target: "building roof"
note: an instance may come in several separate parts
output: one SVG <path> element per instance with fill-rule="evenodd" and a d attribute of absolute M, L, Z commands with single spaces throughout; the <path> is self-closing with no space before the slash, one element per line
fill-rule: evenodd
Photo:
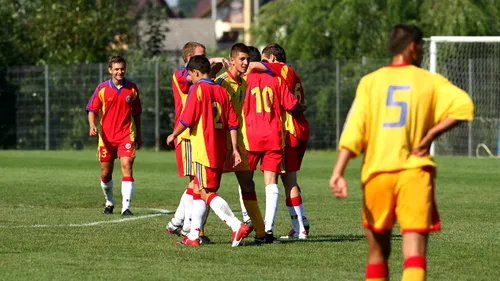
<path fill-rule="evenodd" d="M 181 50 L 185 43 L 189 41 L 195 41 L 204 44 L 208 49 L 217 48 L 215 29 L 215 22 L 210 19 L 202 19 L 196 18 L 190 19 L 184 18 L 186 19 L 170 19 L 164 22 L 162 28 L 164 30 L 168 30 L 165 35 L 165 39 L 163 41 L 163 51 L 170 51 Z M 144 42 L 148 40 L 147 35 L 144 35 L 147 29 L 147 21 L 139 21 L 138 26 L 140 40 Z"/>

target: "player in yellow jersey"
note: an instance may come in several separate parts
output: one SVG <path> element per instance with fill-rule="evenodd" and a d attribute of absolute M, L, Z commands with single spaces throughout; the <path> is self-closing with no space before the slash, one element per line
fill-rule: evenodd
<path fill-rule="evenodd" d="M 440 75 L 421 69 L 423 36 L 422 32 L 414 25 L 398 24 L 392 30 L 389 41 L 390 49 L 393 56 L 392 64 L 367 75 L 361 79 L 339 143 L 339 155 L 330 180 L 330 186 L 336 197 L 342 199 L 347 197 L 347 184 L 343 174 L 349 160 L 364 152 L 364 158 L 361 175 L 363 194 L 362 218 L 369 247 L 366 280 L 389 280 L 387 264 L 390 252 L 390 240 L 393 224 L 397 218 L 403 235 L 403 246 L 404 268 L 402 280 L 425 280 L 427 243 L 429 232 L 440 231 L 440 222 L 434 197 L 434 181 L 436 165 L 429 153 L 430 144 L 438 136 L 451 128 L 461 121 L 470 121 L 473 117 L 473 103 L 467 94 Z"/>
<path fill-rule="evenodd" d="M 253 180 L 253 173 L 250 169 L 247 153 L 243 140 L 241 125 L 238 131 L 238 148 L 241 155 L 242 162 L 237 166 L 233 167 L 230 153 L 226 154 L 226 162 L 223 172 L 235 172 L 244 203 L 242 206 L 245 223 L 252 228 L 255 226 L 256 234 L 256 243 L 273 243 L 275 238 L 270 236 L 266 235 L 262 215 L 258 206 L 257 199 L 255 192 L 255 184 Z M 230 65 L 228 71 L 220 75 L 216 78 L 216 82 L 222 86 L 227 90 L 234 108 L 238 117 L 240 124 L 242 124 L 243 120 L 242 110 L 247 86 L 246 80 L 242 77 L 247 70 L 249 62 L 249 49 L 245 44 L 237 43 L 232 46 L 230 53 Z"/>

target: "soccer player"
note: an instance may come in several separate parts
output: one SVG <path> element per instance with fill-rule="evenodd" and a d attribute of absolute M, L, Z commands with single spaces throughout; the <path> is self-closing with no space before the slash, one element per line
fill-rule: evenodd
<path fill-rule="evenodd" d="M 175 139 L 186 129 L 190 127 L 190 138 L 193 150 L 192 154 L 195 172 L 195 176 L 193 192 L 193 204 L 191 230 L 187 236 L 178 245 L 200 246 L 199 234 L 208 204 L 220 219 L 226 223 L 233 231 L 232 240 L 232 247 L 239 246 L 242 240 L 250 233 L 251 229 L 245 224 L 240 222 L 234 215 L 226 201 L 216 193 L 220 185 L 221 176 L 226 156 L 226 132 L 230 130 L 232 149 L 232 161 L 236 167 L 242 160 L 237 147 L 237 139 L 238 119 L 225 89 L 209 79 L 210 65 L 209 60 L 204 56 L 193 56 L 186 67 L 193 83 L 183 111 L 178 124 L 171 135 L 167 137 L 167 144 L 172 145 Z"/>
<path fill-rule="evenodd" d="M 185 236 L 190 231 L 190 219 L 193 200 L 192 195 L 193 194 L 192 187 L 194 176 L 192 165 L 191 143 L 189 139 L 189 128 L 185 132 L 176 138 L 175 143 L 176 157 L 178 169 L 178 173 L 180 177 L 189 177 L 189 184 L 182 196 L 173 218 L 166 226 L 166 230 L 170 233 Z M 187 42 L 182 49 L 182 56 L 185 66 L 175 71 L 172 80 L 172 87 L 174 98 L 175 114 L 174 129 L 179 122 L 179 117 L 183 110 L 188 94 L 189 88 L 192 84 L 191 78 L 188 74 L 186 66 L 192 56 L 199 55 L 206 56 L 206 49 L 203 44 L 196 42 Z M 222 58 L 210 58 L 211 68 L 211 77 L 215 76 L 222 66 L 228 66 L 227 60 Z M 210 239 L 204 234 L 204 226 L 200 234 L 200 238 L 203 243 L 212 243 Z"/>
<path fill-rule="evenodd" d="M 291 219 L 293 228 L 288 232 L 288 235 L 280 238 L 293 238 L 306 239 L 309 232 L 309 224 L 304 209 L 301 191 L 297 181 L 297 173 L 300 169 L 303 158 L 306 150 L 309 137 L 309 124 L 302 111 L 295 111 L 291 112 L 285 111 L 283 118 L 283 124 L 286 132 L 285 137 L 285 167 L 286 173 L 280 176 L 285 187 L 286 203 Z M 286 64 L 286 52 L 281 46 L 275 43 L 271 43 L 264 48 L 262 52 L 263 62 L 252 62 L 249 66 L 249 71 L 267 72 L 283 79 L 291 92 L 294 94 L 301 104 L 304 104 L 304 92 L 300 78 L 292 68 Z"/>
<path fill-rule="evenodd" d="M 281 118 L 281 113 L 282 109 L 289 111 L 301 111 L 305 110 L 305 106 L 301 105 L 293 94 L 288 89 L 284 82 L 279 78 L 266 73 L 258 73 L 254 72 L 243 76 L 247 83 L 247 85 L 242 111 L 243 116 L 242 129 L 244 139 L 243 140 L 247 151 L 251 172 L 255 171 L 260 160 L 260 168 L 264 173 L 264 179 L 266 194 L 266 202 L 265 225 L 266 237 L 273 238 L 274 224 L 278 205 L 279 193 L 277 181 L 278 175 L 283 172 L 282 162 L 283 160 L 283 138 Z M 269 243 L 273 241 L 265 241 Z"/>
<path fill-rule="evenodd" d="M 368 264 L 366 270 L 366 280 L 389 280 L 387 263 L 389 258 L 391 233 L 394 222 L 397 218 L 403 235 L 403 246 L 404 268 L 402 280 L 426 280 L 426 259 L 428 236 L 430 232 L 440 231 L 440 222 L 434 197 L 434 181 L 436 165 L 429 153 L 430 145 L 438 136 L 451 128 L 461 121 L 473 120 L 473 104 L 467 94 L 440 75 L 431 73 L 420 68 L 423 54 L 423 34 L 415 25 L 397 24 L 391 31 L 389 42 L 390 50 L 393 56 L 391 64 L 365 76 L 361 80 L 340 140 L 338 157 L 330 181 L 330 187 L 337 198 L 342 199 L 347 197 L 347 184 L 343 175 L 349 160 L 364 151 L 364 158 L 361 175 L 363 194 L 362 218 L 368 243 Z"/>
<path fill-rule="evenodd" d="M 99 134 L 98 153 L 101 169 L 101 185 L 106 202 L 104 209 L 104 214 L 112 214 L 114 208 L 113 185 L 112 175 L 115 158 L 119 155 L 123 179 L 121 188 L 122 198 L 122 215 L 129 216 L 134 215 L 130 210 L 132 196 L 134 191 L 134 181 L 132 171 L 135 155 L 135 149 L 139 149 L 141 145 L 141 120 L 140 115 L 142 111 L 138 88 L 135 84 L 125 79 L 126 65 L 125 59 L 120 56 L 114 56 L 109 59 L 108 70 L 111 75 L 110 79 L 98 85 L 86 107 L 90 129 L 90 137 Z M 99 132 L 96 126 L 96 118 L 101 114 Z"/>

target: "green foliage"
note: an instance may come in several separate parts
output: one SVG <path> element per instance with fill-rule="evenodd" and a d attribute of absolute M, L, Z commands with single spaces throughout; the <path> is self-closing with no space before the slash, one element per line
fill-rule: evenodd
<path fill-rule="evenodd" d="M 410 0 L 412 1 L 394 0 L 385 1 L 379 0 L 367 1 L 321 0 L 298 1 L 292 0 L 276 0 L 262 7 L 259 16 L 259 25 L 253 28 L 253 37 L 258 45 L 265 45 L 271 42 L 279 42 L 287 51 L 289 58 L 302 60 L 336 58 L 357 58 L 364 56 L 375 58 L 387 57 L 387 36 L 392 26 L 398 23 L 411 23 L 420 26 L 426 36 L 437 35 L 498 35 L 500 31 L 500 24 L 495 20 L 499 14 L 500 2 L 492 0 L 486 1 L 461 0 L 457 1 Z"/>

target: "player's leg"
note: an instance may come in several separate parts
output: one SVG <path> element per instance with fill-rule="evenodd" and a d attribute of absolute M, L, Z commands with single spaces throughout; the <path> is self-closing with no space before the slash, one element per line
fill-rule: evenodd
<path fill-rule="evenodd" d="M 248 156 L 249 170 L 235 172 L 238 181 L 242 191 L 242 201 L 246 208 L 248 214 L 252 223 L 251 228 L 254 227 L 256 234 L 256 243 L 264 243 L 266 234 L 265 229 L 264 220 L 261 213 L 259 206 L 255 189 L 255 183 L 253 179 L 254 172 L 257 165 L 260 159 L 259 153 L 247 152 Z"/>
<path fill-rule="evenodd" d="M 199 181 L 195 178 L 193 185 L 193 192 L 192 196 L 193 200 L 191 211 L 191 216 L 190 220 L 191 220 L 190 226 L 191 228 L 183 240 L 179 242 L 175 243 L 179 245 L 196 246 L 200 246 L 200 233 L 203 222 L 203 217 L 207 209 L 207 205 L 203 199 L 202 199 L 200 191 L 202 187 L 200 185 Z"/>
<path fill-rule="evenodd" d="M 279 190 L 277 182 L 278 178 L 278 174 L 283 172 L 283 150 L 278 150 L 276 151 L 265 151 L 263 154 L 262 161 L 260 167 L 264 174 L 264 180 L 266 195 L 266 206 L 265 221 L 266 237 L 267 243 L 274 243 L 275 240 L 274 235 L 274 226 L 278 208 L 279 196 Z"/>
<path fill-rule="evenodd" d="M 238 185 L 239 197 L 241 209 L 242 214 L 243 218 L 243 221 L 248 224 L 249 223 L 251 223 L 251 219 L 246 208 L 242 194 L 242 190 L 241 185 Z"/>
<path fill-rule="evenodd" d="M 368 245 L 368 263 L 366 269 L 366 281 L 389 281 L 388 268 L 388 262 L 390 254 L 391 248 L 391 237 L 392 231 L 388 230 L 380 232 L 377 232 L 367 228 L 365 228 L 365 235 L 367 239 Z"/>
<path fill-rule="evenodd" d="M 285 188 L 286 199 L 286 203 L 292 222 L 293 228 L 288 232 L 287 238 L 293 238 L 306 239 L 308 234 L 303 220 L 304 216 L 302 212 L 302 200 L 297 183 L 296 172 L 288 172 L 280 176 Z"/>
<path fill-rule="evenodd" d="M 233 231 L 232 240 L 232 246 L 235 247 L 240 245 L 242 239 L 249 235 L 251 230 L 247 225 L 243 223 L 235 216 L 230 207 L 224 199 L 217 194 L 217 191 L 220 185 L 220 181 L 222 172 L 220 169 L 217 169 L 206 167 L 196 162 L 196 183 L 199 183 L 201 196 L 206 203 L 222 221 L 226 223 Z"/>
<path fill-rule="evenodd" d="M 184 221 L 189 222 L 190 218 L 190 213 L 192 208 L 193 198 L 193 185 L 194 175 L 193 171 L 191 141 L 186 139 L 182 139 L 175 147 L 177 167 L 178 167 L 178 175 L 181 177 L 189 177 L 189 182 L 187 188 L 183 193 L 173 217 L 167 225 L 166 230 L 170 233 L 180 235 L 186 235 L 190 229 L 190 225 L 186 225 L 183 230 Z"/>
<path fill-rule="evenodd" d="M 375 176 L 363 185 L 363 202 L 362 219 L 369 247 L 368 258 L 368 263 L 366 269 L 366 280 L 377 281 L 388 280 L 388 260 L 390 252 L 390 245 L 391 231 L 396 218 L 395 210 L 397 199 L 395 195 L 395 190 L 397 182 L 397 173 L 383 173 Z"/>
<path fill-rule="evenodd" d="M 428 232 L 440 231 L 440 222 L 436 204 L 434 198 L 434 167 L 423 167 L 425 168 L 412 169 L 400 172 L 397 190 L 397 201 L 396 212 L 403 236 L 403 246 L 404 268 L 402 280 L 425 280 L 426 276 L 426 259 L 428 236 Z"/>
<path fill-rule="evenodd" d="M 132 172 L 134 159 L 133 157 L 120 157 L 121 168 L 123 177 L 122 180 L 121 192 L 122 194 L 122 215 L 127 216 L 134 215 L 130 210 L 132 198 L 134 191 L 134 180 Z"/>
<path fill-rule="evenodd" d="M 100 138 L 99 143 L 98 154 L 100 162 L 101 174 L 101 186 L 106 201 L 105 206 L 103 212 L 105 214 L 112 214 L 114 209 L 113 183 L 112 176 L 114 165 L 114 161 L 116 157 L 116 148 L 110 145 L 106 145 Z"/>

